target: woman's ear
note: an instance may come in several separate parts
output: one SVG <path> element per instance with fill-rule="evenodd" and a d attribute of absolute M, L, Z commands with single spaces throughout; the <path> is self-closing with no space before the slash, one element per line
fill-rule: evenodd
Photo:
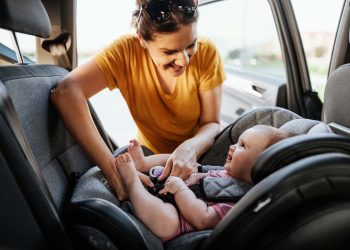
<path fill-rule="evenodd" d="M 146 49 L 147 45 L 147 44 L 142 35 L 138 32 L 137 31 L 137 36 L 140 43 L 143 48 Z"/>

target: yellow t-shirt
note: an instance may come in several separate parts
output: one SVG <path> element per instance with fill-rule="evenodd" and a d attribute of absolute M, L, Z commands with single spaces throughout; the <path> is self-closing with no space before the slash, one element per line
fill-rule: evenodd
<path fill-rule="evenodd" d="M 136 36 L 132 35 L 127 35 L 119 38 L 106 48 L 98 55 L 94 59 L 104 73 L 109 89 L 119 88 L 128 106 L 132 116 L 138 128 L 138 138 L 143 146 L 144 144 L 155 153 L 171 153 L 180 144 L 187 139 L 193 137 L 199 128 L 198 124 L 201 112 L 200 108 L 199 91 L 204 91 L 209 90 L 223 83 L 225 79 L 225 75 L 220 57 L 214 45 L 207 39 L 198 39 L 198 49 L 191 59 L 184 73 L 178 77 L 174 93 L 170 94 L 164 93 L 160 85 L 156 72 L 155 66 L 148 52 L 140 44 Z"/>

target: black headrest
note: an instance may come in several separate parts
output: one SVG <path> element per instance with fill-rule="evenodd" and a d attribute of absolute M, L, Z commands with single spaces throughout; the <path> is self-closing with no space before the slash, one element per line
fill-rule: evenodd
<path fill-rule="evenodd" d="M 0 28 L 36 36 L 44 38 L 49 38 L 51 31 L 51 26 L 49 18 L 47 13 L 41 1 L 39 0 L 0 0 Z"/>
<path fill-rule="evenodd" d="M 345 137 L 333 134 L 316 134 L 312 135 L 308 134 L 309 135 L 301 135 L 289 138 L 279 142 L 273 145 L 263 152 L 251 170 L 251 175 L 252 179 L 255 184 L 267 177 L 269 175 L 281 168 L 298 160 L 314 155 L 326 153 L 341 153 L 350 154 L 350 139 Z"/>

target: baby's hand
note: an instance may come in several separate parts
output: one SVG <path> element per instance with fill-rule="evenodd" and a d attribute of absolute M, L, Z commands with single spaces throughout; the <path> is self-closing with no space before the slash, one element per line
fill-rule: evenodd
<path fill-rule="evenodd" d="M 169 176 L 166 181 L 163 189 L 159 191 L 159 194 L 167 194 L 167 192 L 171 193 L 175 195 L 178 191 L 184 188 L 187 188 L 186 184 L 184 182 L 181 178 L 174 176 Z"/>

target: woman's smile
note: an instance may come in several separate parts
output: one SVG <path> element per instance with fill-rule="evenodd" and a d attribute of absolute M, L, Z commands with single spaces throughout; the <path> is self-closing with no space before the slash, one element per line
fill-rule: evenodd
<path fill-rule="evenodd" d="M 182 74 L 185 70 L 187 66 L 188 65 L 184 66 L 180 66 L 175 64 L 175 62 L 173 62 L 163 66 L 163 69 L 166 71 L 171 71 L 169 72 L 173 75 L 176 75 L 177 76 Z"/>

